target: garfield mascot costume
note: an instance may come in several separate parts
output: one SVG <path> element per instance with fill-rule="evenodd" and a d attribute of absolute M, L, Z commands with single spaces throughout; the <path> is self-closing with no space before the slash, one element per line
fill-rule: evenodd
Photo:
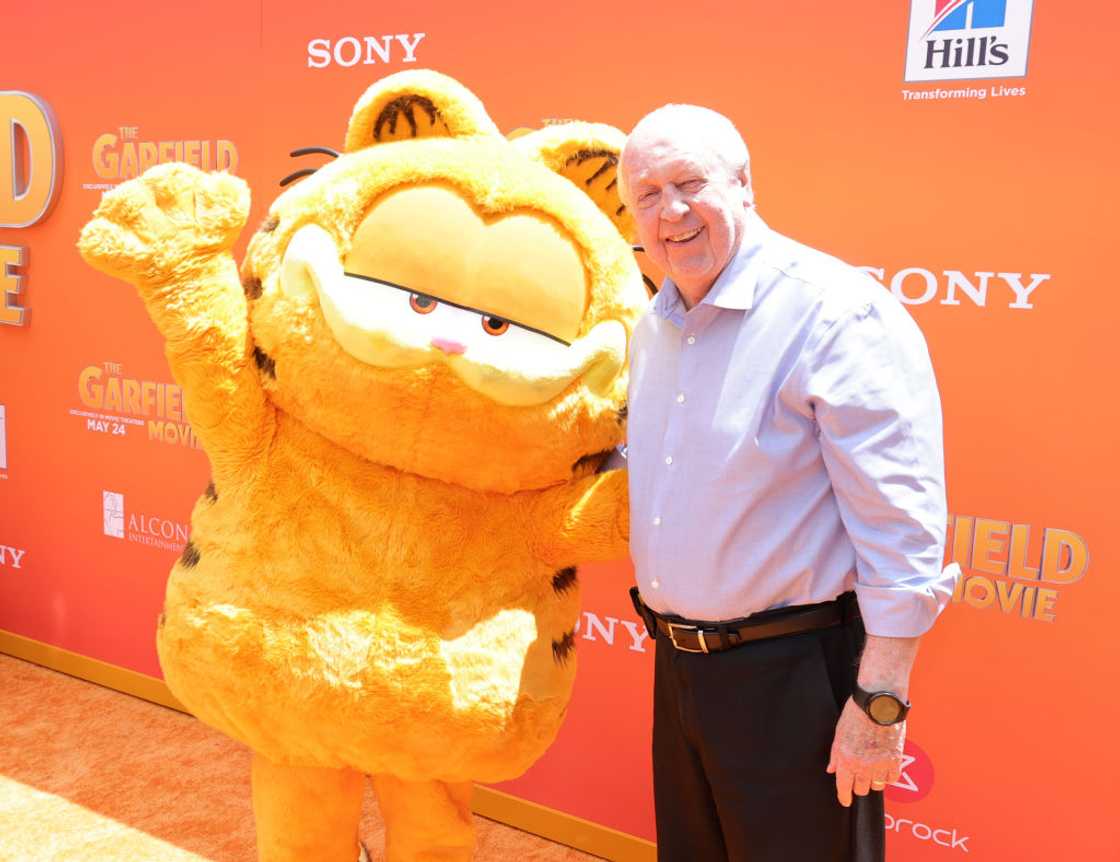
<path fill-rule="evenodd" d="M 625 472 L 596 470 L 624 436 L 627 343 L 647 294 L 626 237 L 633 225 L 617 194 L 615 171 L 623 135 L 608 126 L 566 122 L 506 140 L 471 93 L 445 75 L 412 70 L 371 86 L 353 109 L 342 154 L 278 196 L 248 249 L 239 274 L 230 250 L 246 220 L 250 196 L 242 180 L 177 164 L 161 165 L 107 193 L 79 238 L 80 253 L 96 269 L 135 285 L 162 337 L 194 431 L 210 460 L 213 480 L 192 510 L 192 539 L 171 571 L 157 635 L 160 662 L 170 689 L 198 718 L 253 749 L 252 789 L 260 858 L 269 862 L 354 862 L 364 853 L 357 836 L 364 776 L 371 776 L 386 824 L 388 860 L 466 860 L 472 856 L 471 783 L 511 780 L 540 757 L 557 734 L 573 685 L 579 562 L 625 557 L 628 528 Z"/>

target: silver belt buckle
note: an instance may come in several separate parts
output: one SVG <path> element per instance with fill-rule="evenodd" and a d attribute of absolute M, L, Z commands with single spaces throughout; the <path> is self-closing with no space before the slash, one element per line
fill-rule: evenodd
<path fill-rule="evenodd" d="M 686 652 L 708 654 L 709 650 L 706 644 L 705 634 L 702 628 L 695 626 L 673 623 L 668 621 L 670 639 L 676 649 Z M 680 628 L 683 630 L 691 630 L 696 632 L 701 648 L 702 649 L 694 649 L 682 646 L 675 640 L 674 628 Z"/>

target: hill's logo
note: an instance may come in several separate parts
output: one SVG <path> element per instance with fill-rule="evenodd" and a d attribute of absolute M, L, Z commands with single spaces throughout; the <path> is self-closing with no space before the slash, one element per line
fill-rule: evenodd
<path fill-rule="evenodd" d="M 912 0 L 905 77 L 905 81 L 934 81 L 1021 77 L 1026 75 L 1030 36 L 1033 0 Z"/>
<path fill-rule="evenodd" d="M 188 524 L 171 520 L 150 514 L 127 513 L 123 493 L 102 490 L 103 533 L 107 536 L 178 553 L 182 552 L 190 537 L 190 528 Z"/>

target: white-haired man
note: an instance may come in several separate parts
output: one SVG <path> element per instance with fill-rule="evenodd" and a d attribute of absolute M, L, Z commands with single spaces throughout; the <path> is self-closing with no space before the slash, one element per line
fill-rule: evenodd
<path fill-rule="evenodd" d="M 641 245 L 667 278 L 633 335 L 628 436 L 635 604 L 656 636 L 653 762 L 659 860 L 774 862 L 883 859 L 882 790 L 899 776 L 911 669 L 919 641 L 953 593 L 955 570 L 942 570 L 946 517 L 940 403 L 925 342 L 916 325 L 893 297 L 860 271 L 771 231 L 755 211 L 747 148 L 728 118 L 707 109 L 671 104 L 643 118 L 628 138 L 619 171 L 622 198 L 637 220 Z"/>

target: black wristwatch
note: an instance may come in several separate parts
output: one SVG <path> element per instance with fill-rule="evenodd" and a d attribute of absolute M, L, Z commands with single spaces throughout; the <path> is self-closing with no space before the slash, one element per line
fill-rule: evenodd
<path fill-rule="evenodd" d="M 891 691 L 880 691 L 870 692 L 863 689 L 856 683 L 853 688 L 852 699 L 869 717 L 875 723 L 882 726 L 889 726 L 902 722 L 906 717 L 911 707 L 910 701 L 904 701 Z"/>

